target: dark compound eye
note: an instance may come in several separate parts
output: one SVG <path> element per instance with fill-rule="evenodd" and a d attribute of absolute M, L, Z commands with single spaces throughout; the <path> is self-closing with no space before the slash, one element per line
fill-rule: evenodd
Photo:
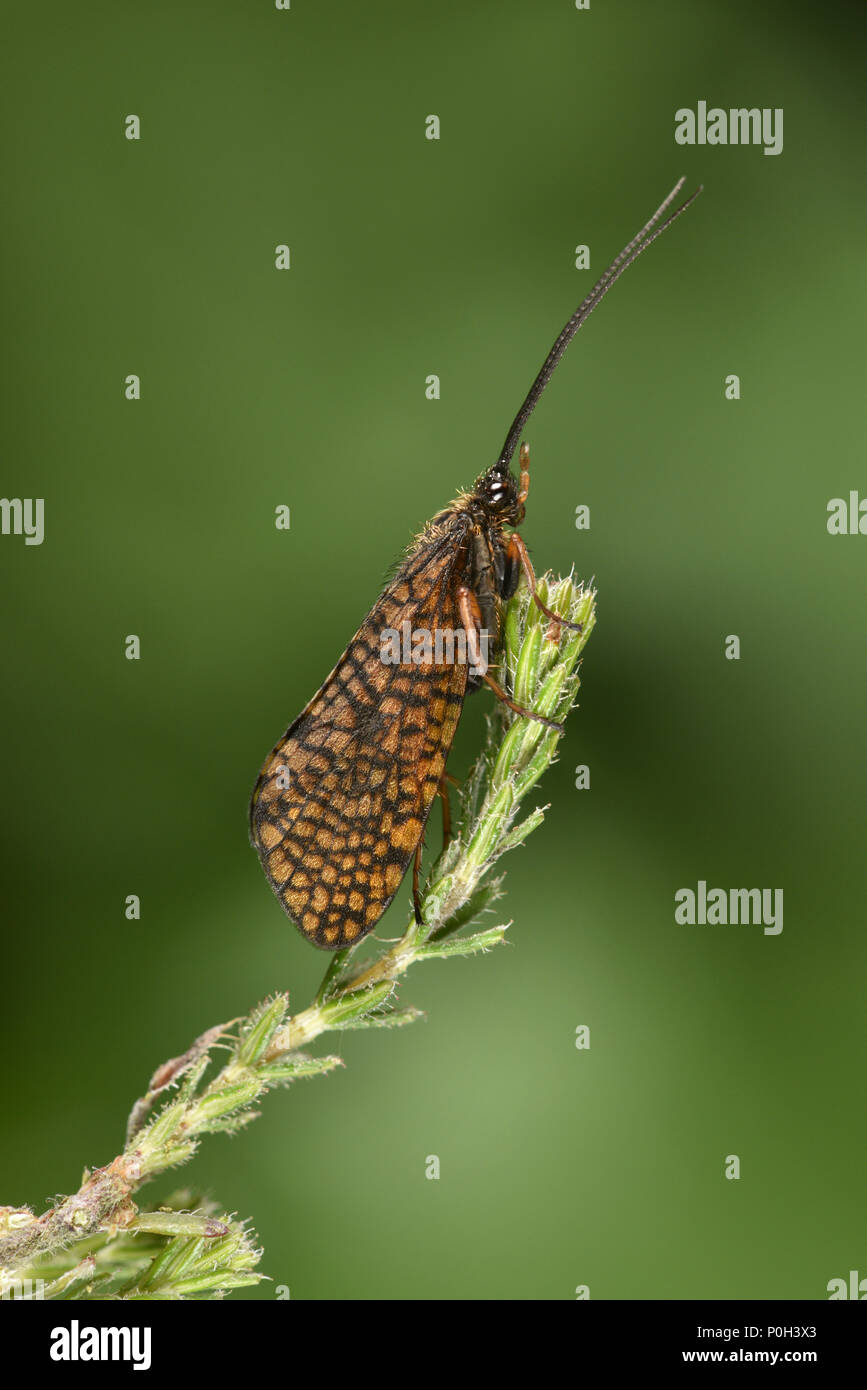
<path fill-rule="evenodd" d="M 506 510 L 512 505 L 513 493 L 508 484 L 500 481 L 494 481 L 488 489 L 488 504 L 494 511 Z"/>

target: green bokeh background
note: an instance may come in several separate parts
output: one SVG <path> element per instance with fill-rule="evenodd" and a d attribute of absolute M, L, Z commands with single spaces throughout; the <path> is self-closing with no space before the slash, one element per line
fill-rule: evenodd
<path fill-rule="evenodd" d="M 765 3 L 472 3 L 241 3 L 56 4 L 16 11 L 3 100 L 7 155 L 3 495 L 46 498 L 46 543 L 3 537 L 4 900 L 1 1201 L 42 1203 L 119 1150 L 128 1109 L 158 1062 L 279 986 L 303 1007 L 327 963 L 286 922 L 246 841 L 246 799 L 261 759 L 329 670 L 412 531 L 491 461 L 560 323 L 681 173 L 706 186 L 698 205 L 625 278 L 575 342 L 529 428 L 535 479 L 523 531 L 538 565 L 597 579 L 600 620 L 584 657 L 582 701 L 542 795 L 552 806 L 544 828 L 507 865 L 511 945 L 484 958 L 415 968 L 400 993 L 429 1017 L 401 1033 L 335 1036 L 346 1070 L 270 1097 L 252 1131 L 207 1143 L 184 1176 L 257 1225 L 267 1272 L 297 1298 L 570 1298 L 581 1283 L 597 1298 L 823 1298 L 829 1278 L 867 1269 L 863 1191 L 865 622 L 867 539 L 826 534 L 827 500 L 867 486 L 863 465 L 863 93 L 857 8 Z M 697 103 L 785 108 L 785 151 L 674 145 L 674 110 Z M 785 929 L 676 927 L 673 892 L 704 878 L 712 885 L 784 888 Z M 470 701 L 450 767 L 460 776 L 482 736 L 485 694 Z M 408 907 L 404 889 L 379 934 L 397 935 Z M 574 269 L 574 245 L 591 244 L 592 271 Z M 126 374 L 141 374 L 142 400 L 124 400 Z M 126 894 L 141 895 L 141 922 L 124 920 Z M 274 247 L 291 245 L 292 270 L 274 270 Z M 573 529 L 576 504 L 591 505 L 590 532 Z M 726 634 L 741 636 L 741 661 L 723 659 Z M 141 636 L 142 660 L 124 660 L 126 634 Z M 725 1155 L 741 1156 L 741 1180 L 724 1180 Z M 576 764 L 590 764 L 591 790 L 574 790 Z M 122 135 L 127 113 L 143 121 L 138 144 Z M 742 400 L 723 398 L 729 372 L 741 375 Z M 442 400 L 425 400 L 427 374 L 441 375 Z M 440 142 L 423 138 L 428 113 L 441 116 Z M 279 503 L 291 506 L 291 532 L 272 524 Z M 424 1158 L 440 1156 L 441 1181 L 425 1180 Z M 591 1026 L 590 1051 L 573 1046 L 580 1023 Z"/>

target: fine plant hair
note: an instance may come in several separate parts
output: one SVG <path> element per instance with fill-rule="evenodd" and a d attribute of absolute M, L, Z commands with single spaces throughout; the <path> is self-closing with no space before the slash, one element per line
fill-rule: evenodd
<path fill-rule="evenodd" d="M 334 952 L 312 1004 L 293 1015 L 285 992 L 268 998 L 245 1017 L 206 1029 L 183 1054 L 160 1065 L 129 1116 L 125 1146 L 107 1165 L 85 1171 L 81 1187 L 38 1216 L 28 1207 L 0 1206 L 0 1295 L 8 1298 L 160 1300 L 213 1299 L 268 1278 L 258 1267 L 263 1253 L 251 1228 L 189 1187 L 156 1204 L 139 1201 L 149 1181 L 191 1160 L 206 1134 L 239 1132 L 258 1116 L 257 1105 L 268 1091 L 328 1072 L 343 1064 L 336 1055 L 312 1055 L 305 1049 L 323 1034 L 363 1028 L 399 1028 L 421 1017 L 416 1007 L 397 1004 L 401 978 L 415 962 L 481 954 L 505 941 L 509 924 L 475 927 L 502 895 L 502 878 L 491 873 L 501 856 L 521 845 L 542 822 L 546 809 L 538 806 L 521 816 L 523 803 L 556 758 L 561 732 L 512 713 L 498 701 L 490 713 L 485 747 L 462 785 L 454 837 L 432 865 L 422 897 L 422 923 L 412 915 L 403 936 L 390 944 L 366 938 L 379 949 L 372 959 L 355 959 L 367 943 Z M 566 579 L 544 576 L 537 587 L 544 603 L 579 630 L 557 629 L 521 587 L 503 612 L 501 675 L 506 690 L 521 704 L 561 724 L 574 704 L 579 684 L 579 660 L 595 623 L 595 592 Z"/>

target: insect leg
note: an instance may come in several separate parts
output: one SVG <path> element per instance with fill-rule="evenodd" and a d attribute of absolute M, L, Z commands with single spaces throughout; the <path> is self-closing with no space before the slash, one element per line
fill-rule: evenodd
<path fill-rule="evenodd" d="M 462 585 L 457 589 L 458 611 L 461 623 L 465 631 L 468 657 L 481 676 L 487 670 L 487 661 L 482 659 L 479 641 L 481 622 L 481 610 L 477 596 L 468 586 Z"/>
<path fill-rule="evenodd" d="M 419 883 L 422 854 L 422 839 L 420 838 L 415 851 L 413 865 L 412 888 L 415 921 L 418 926 L 423 925 L 423 919 Z"/>
<path fill-rule="evenodd" d="M 443 821 L 443 850 L 446 849 L 451 839 L 451 830 L 452 826 L 450 805 L 448 793 L 448 782 L 455 783 L 455 779 L 451 777 L 444 771 L 441 777 L 436 794 L 441 798 Z M 418 925 L 423 925 L 423 920 L 419 885 L 423 843 L 423 837 L 419 841 L 415 851 L 413 867 L 413 880 L 412 889 L 415 920 Z"/>
<path fill-rule="evenodd" d="M 461 623 L 466 632 L 468 653 L 474 665 L 480 669 L 483 665 L 478 643 L 478 624 L 480 620 L 480 611 L 477 599 L 468 587 L 460 586 L 457 591 L 458 611 Z M 492 690 L 498 699 L 516 714 L 541 723 L 559 733 L 563 733 L 563 725 L 536 712 L 525 708 L 514 702 L 485 669 L 482 673 L 482 679 Z"/>
<path fill-rule="evenodd" d="M 528 496 L 530 483 L 529 468 L 529 445 L 522 442 L 519 453 L 520 479 L 520 487 L 518 495 L 518 503 L 522 508 L 526 502 Z"/>
<path fill-rule="evenodd" d="M 581 624 L 574 623 L 556 614 L 544 604 L 538 596 L 536 578 L 525 543 L 522 538 L 517 532 L 513 532 L 509 538 L 507 549 L 507 560 L 519 562 L 524 572 L 533 600 L 541 611 L 549 618 L 557 630 L 561 625 L 577 631 L 583 630 Z"/>
<path fill-rule="evenodd" d="M 437 793 L 441 799 L 443 826 L 443 850 L 446 849 L 451 839 L 452 822 L 448 788 L 448 782 L 453 780 L 444 772 L 440 780 Z"/>

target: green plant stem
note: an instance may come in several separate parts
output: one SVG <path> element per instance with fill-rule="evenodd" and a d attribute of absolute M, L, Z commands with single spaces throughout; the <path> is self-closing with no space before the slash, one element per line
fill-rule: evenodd
<path fill-rule="evenodd" d="M 267 1000 L 244 1019 L 209 1029 L 182 1055 L 157 1068 L 146 1094 L 132 1107 L 124 1150 L 106 1166 L 86 1174 L 80 1189 L 39 1216 L 25 1207 L 0 1207 L 0 1295 L 28 1277 L 46 1280 L 45 1297 L 189 1298 L 214 1296 L 262 1277 L 253 1268 L 260 1255 L 243 1223 L 171 1204 L 157 1212 L 141 1210 L 132 1198 L 154 1177 L 191 1159 L 204 1134 L 237 1132 L 257 1116 L 254 1105 L 268 1090 L 342 1066 L 338 1056 L 311 1057 L 302 1050 L 323 1034 L 346 1029 L 399 1026 L 420 1017 L 417 1009 L 393 1007 L 397 982 L 417 961 L 483 952 L 505 940 L 505 924 L 462 935 L 500 895 L 500 883 L 490 872 L 501 855 L 521 844 L 542 821 L 545 809 L 537 807 L 519 821 L 521 803 L 556 757 L 560 733 L 535 720 L 514 715 L 499 703 L 490 715 L 486 747 L 464 783 L 456 834 L 431 868 L 422 898 L 422 925 L 411 918 L 401 938 L 368 963 L 352 966 L 356 946 L 333 954 L 312 1005 L 291 1017 L 285 993 Z M 576 699 L 579 658 L 595 623 L 595 593 L 547 576 L 539 582 L 539 596 L 556 613 L 580 627 L 575 631 L 549 622 L 522 588 L 507 607 L 503 627 L 502 682 L 524 706 L 562 723 Z M 230 1058 L 205 1085 L 215 1048 L 229 1045 Z"/>

